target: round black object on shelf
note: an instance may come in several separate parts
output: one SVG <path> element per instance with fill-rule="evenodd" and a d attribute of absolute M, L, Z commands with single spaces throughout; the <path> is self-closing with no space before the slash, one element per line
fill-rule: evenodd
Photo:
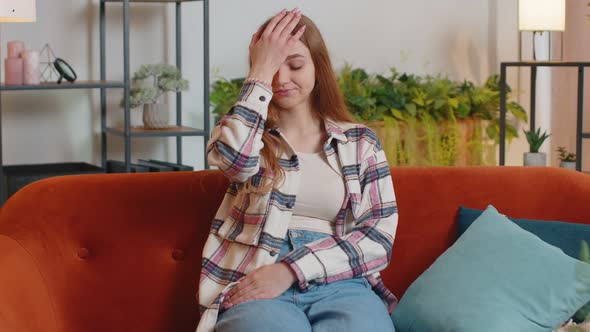
<path fill-rule="evenodd" d="M 61 58 L 56 58 L 54 62 L 54 65 L 56 69 L 60 75 L 60 77 L 56 83 L 61 84 L 62 80 L 62 79 L 66 78 L 65 79 L 70 82 L 74 82 L 77 78 L 77 76 L 75 72 L 71 66 Z"/>

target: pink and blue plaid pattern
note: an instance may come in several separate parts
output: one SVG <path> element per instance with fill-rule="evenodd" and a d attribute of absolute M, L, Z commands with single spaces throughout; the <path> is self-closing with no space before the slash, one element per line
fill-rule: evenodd
<path fill-rule="evenodd" d="M 262 182 L 265 164 L 259 153 L 263 147 L 262 136 L 272 92 L 257 83 L 246 83 L 242 88 L 238 101 L 213 130 L 207 148 L 209 165 L 216 166 L 232 181 L 212 223 L 210 234 L 204 248 L 198 295 L 202 315 L 197 331 L 213 331 L 219 308 L 225 294 L 244 276 L 260 266 L 275 263 L 287 232 L 299 185 L 299 164 L 297 156 L 292 147 L 280 157 L 280 164 L 285 171 L 285 181 L 267 194 L 241 193 L 240 189 L 248 182 L 257 188 Z M 300 289 L 305 292 L 311 283 L 322 284 L 365 275 L 391 313 L 398 301 L 383 283 L 378 273 L 389 264 L 398 221 L 398 211 L 389 166 L 378 139 L 373 131 L 363 125 L 327 120 L 325 125 L 328 136 L 324 146 L 324 151 L 331 167 L 340 169 L 344 177 L 347 197 L 338 215 L 335 235 L 308 244 L 288 254 L 282 260 L 290 265 L 296 273 Z M 267 130 L 288 142 L 277 127 Z"/>

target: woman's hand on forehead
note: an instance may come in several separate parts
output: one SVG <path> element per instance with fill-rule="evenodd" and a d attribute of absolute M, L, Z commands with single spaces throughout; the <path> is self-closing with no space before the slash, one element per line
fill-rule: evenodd
<path fill-rule="evenodd" d="M 272 18 L 266 26 L 261 26 L 253 36 L 250 44 L 251 68 L 249 76 L 255 78 L 263 80 L 267 82 L 271 82 L 274 75 L 290 53 L 293 47 L 303 34 L 305 30 L 305 26 L 300 27 L 294 35 L 293 32 L 300 20 L 302 15 L 299 9 L 296 8 L 289 12 L 284 9 Z"/>

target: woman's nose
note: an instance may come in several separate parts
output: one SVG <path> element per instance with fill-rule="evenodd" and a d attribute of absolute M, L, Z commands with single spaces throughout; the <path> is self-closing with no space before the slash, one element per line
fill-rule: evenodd
<path fill-rule="evenodd" d="M 286 83 L 289 81 L 289 77 L 288 70 L 283 69 L 279 69 L 276 76 L 277 82 L 277 83 L 281 84 L 281 85 Z"/>

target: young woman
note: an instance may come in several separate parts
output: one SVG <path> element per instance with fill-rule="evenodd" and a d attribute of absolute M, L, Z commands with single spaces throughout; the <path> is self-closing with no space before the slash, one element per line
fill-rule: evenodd
<path fill-rule="evenodd" d="M 274 331 L 395 331 L 389 315 L 398 300 L 382 283 L 379 272 L 389 264 L 398 218 L 397 207 L 388 163 L 376 135 L 367 127 L 354 123 L 341 95 L 324 41 L 314 23 L 296 9 L 289 12 L 284 10 L 262 25 L 252 38 L 250 46 L 250 71 L 236 103 L 213 130 L 207 149 L 209 163 L 217 167 L 232 181 L 212 223 L 210 234 L 204 248 L 199 290 L 201 318 L 197 331 L 245 332 Z"/>

